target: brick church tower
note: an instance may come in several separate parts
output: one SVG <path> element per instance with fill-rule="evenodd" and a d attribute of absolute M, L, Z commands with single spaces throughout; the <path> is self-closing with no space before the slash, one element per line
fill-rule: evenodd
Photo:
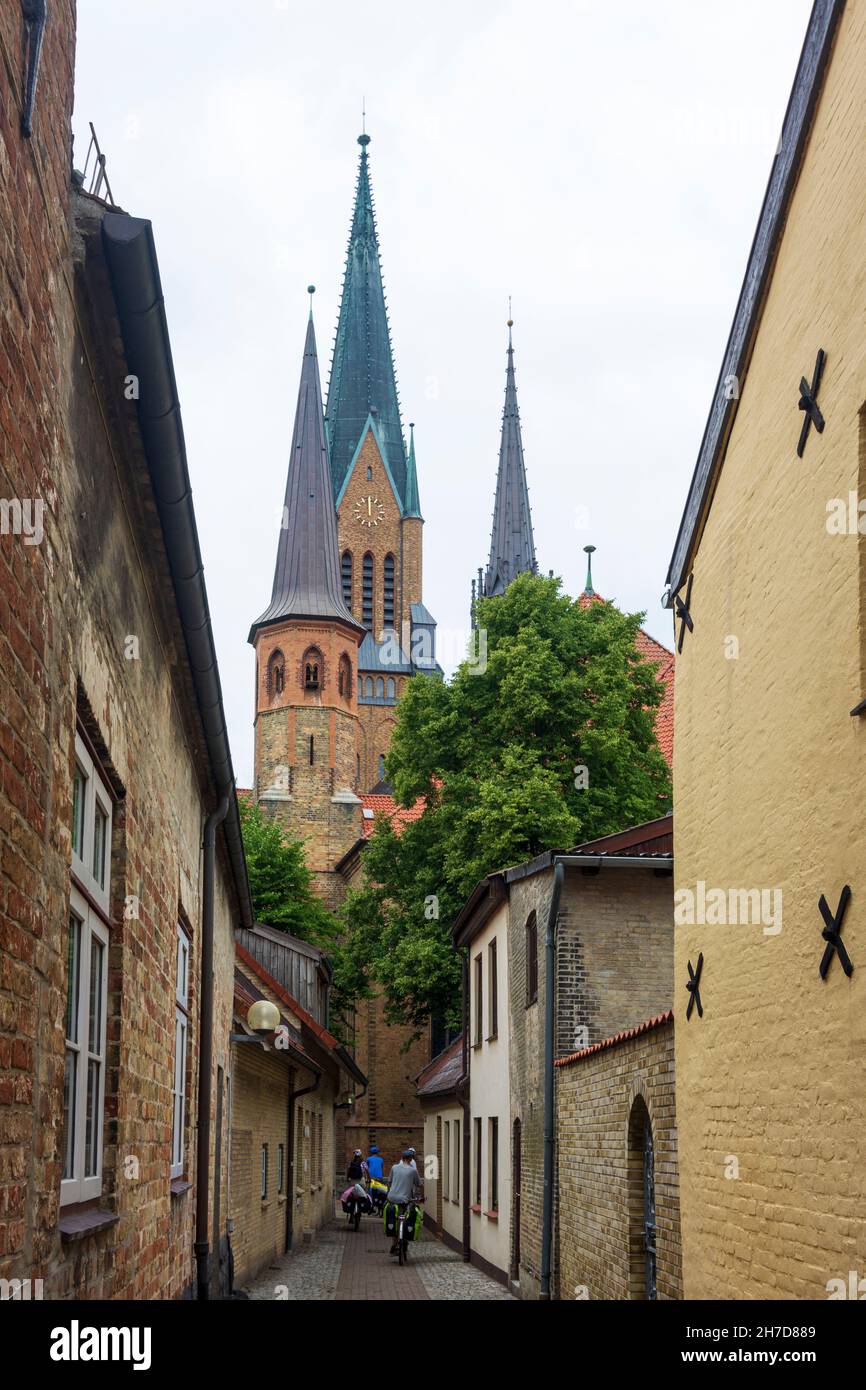
<path fill-rule="evenodd" d="M 384 764 L 394 723 L 394 707 L 413 672 L 441 675 L 435 656 L 435 623 L 422 601 L 422 532 L 413 425 L 407 447 L 402 425 L 382 276 L 368 162 L 369 134 L 358 138 L 361 151 L 354 207 L 328 393 L 326 415 L 332 486 L 337 513 L 343 602 L 366 632 L 358 655 L 359 789 L 369 791 L 385 782 Z"/>
<path fill-rule="evenodd" d="M 325 902 L 335 908 L 343 896 L 343 883 L 334 872 L 336 864 L 357 841 L 362 831 L 361 803 L 357 791 L 360 742 L 358 712 L 358 648 L 366 633 L 342 601 L 336 519 L 330 478 L 312 311 L 308 322 L 271 602 L 252 627 L 248 638 L 256 650 L 255 786 L 257 799 L 294 837 L 306 841 L 307 858 Z"/>

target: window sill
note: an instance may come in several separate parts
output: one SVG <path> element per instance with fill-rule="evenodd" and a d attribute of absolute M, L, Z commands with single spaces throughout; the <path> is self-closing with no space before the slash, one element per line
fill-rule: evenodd
<path fill-rule="evenodd" d="M 471 1046 L 473 1051 L 479 1050 L 483 1045 L 483 1039 L 478 1039 L 473 1042 Z"/>
<path fill-rule="evenodd" d="M 279 1195 L 277 1200 L 279 1205 L 284 1205 L 287 1198 L 283 1195 Z"/>
<path fill-rule="evenodd" d="M 498 1222 L 499 1213 L 498 1210 L 490 1210 L 484 1213 L 484 1214 L 488 1220 L 494 1221 Z"/>
<path fill-rule="evenodd" d="M 261 1210 L 266 1210 L 270 1205 L 270 1199 L 261 1199 Z"/>
<path fill-rule="evenodd" d="M 533 1007 L 538 1003 L 537 997 L 527 1001 L 526 1006 L 525 1006 L 527 1010 L 532 1007 Z"/>
<path fill-rule="evenodd" d="M 459 1197 L 451 1197 L 450 1200 L 452 1204 L 459 1206 L 460 1202 Z"/>
<path fill-rule="evenodd" d="M 193 1187 L 192 1182 L 181 1178 L 171 1180 L 170 1193 L 172 1198 L 177 1198 L 183 1195 Z"/>
<path fill-rule="evenodd" d="M 118 1214 L 93 1208 L 81 1211 L 70 1208 L 65 1214 L 61 1211 L 58 1224 L 62 1242 L 67 1243 L 81 1240 L 118 1224 L 120 1219 Z"/>
<path fill-rule="evenodd" d="M 480 1215 L 481 1213 L 481 1208 L 480 1204 L 471 1204 L 470 1209 L 472 1213 Z"/>
<path fill-rule="evenodd" d="M 487 1036 L 486 1042 L 490 1043 L 496 1041 L 498 1037 L 498 1032 L 495 1032 Z"/>

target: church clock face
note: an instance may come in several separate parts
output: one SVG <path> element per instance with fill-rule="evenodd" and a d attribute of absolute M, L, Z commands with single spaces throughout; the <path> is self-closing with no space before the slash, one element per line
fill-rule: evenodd
<path fill-rule="evenodd" d="M 385 505 L 375 496 L 369 494 L 359 498 L 356 502 L 354 509 L 354 520 L 363 527 L 374 528 L 385 518 Z"/>

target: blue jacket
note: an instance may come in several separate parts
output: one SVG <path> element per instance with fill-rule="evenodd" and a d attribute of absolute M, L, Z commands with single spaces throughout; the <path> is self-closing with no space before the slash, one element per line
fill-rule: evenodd
<path fill-rule="evenodd" d="M 371 1178 L 379 1181 L 383 1181 L 384 1167 L 384 1162 L 380 1154 L 377 1154 L 367 1156 L 366 1163 Z"/>

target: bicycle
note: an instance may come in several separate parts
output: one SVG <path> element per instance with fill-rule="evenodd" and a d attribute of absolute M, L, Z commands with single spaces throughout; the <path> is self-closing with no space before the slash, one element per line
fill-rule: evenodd
<path fill-rule="evenodd" d="M 414 1224 L 416 1220 L 416 1208 L 424 1203 L 425 1198 L 421 1196 L 404 1203 L 393 1203 L 397 1207 L 396 1240 L 399 1266 L 406 1264 L 408 1260 L 408 1249 L 410 1224 Z"/>

